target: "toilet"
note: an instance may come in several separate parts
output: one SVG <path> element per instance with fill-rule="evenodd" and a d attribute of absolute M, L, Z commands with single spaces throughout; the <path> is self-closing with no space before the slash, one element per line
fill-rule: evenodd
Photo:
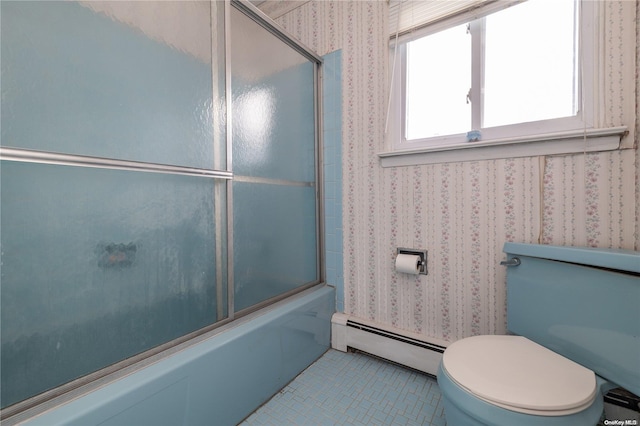
<path fill-rule="evenodd" d="M 501 263 L 507 266 L 507 328 L 511 334 L 476 336 L 456 341 L 445 350 L 438 372 L 438 380 L 448 426 L 486 425 L 555 426 L 597 425 L 603 413 L 603 395 L 612 388 L 621 387 L 640 395 L 640 253 L 634 251 L 509 243 L 503 247 L 508 259 Z"/>

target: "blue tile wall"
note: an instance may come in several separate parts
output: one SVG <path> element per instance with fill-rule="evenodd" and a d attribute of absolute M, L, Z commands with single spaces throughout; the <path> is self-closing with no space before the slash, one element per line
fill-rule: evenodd
<path fill-rule="evenodd" d="M 336 308 L 339 313 L 344 311 L 343 243 L 342 206 L 342 51 L 338 50 L 324 56 L 323 81 L 323 95 L 324 117 L 323 127 L 324 135 L 324 150 L 325 220 L 326 270 L 326 282 L 336 288 Z"/>

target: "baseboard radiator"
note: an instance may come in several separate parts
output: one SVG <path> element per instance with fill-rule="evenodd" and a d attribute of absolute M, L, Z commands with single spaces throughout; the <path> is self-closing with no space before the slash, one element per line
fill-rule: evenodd
<path fill-rule="evenodd" d="M 350 348 L 356 349 L 393 362 L 436 376 L 439 364 L 446 346 L 445 342 L 438 341 L 430 342 L 424 341 L 422 337 L 411 333 L 378 324 L 365 320 L 340 313 L 335 313 L 332 317 L 332 348 L 345 352 Z"/>

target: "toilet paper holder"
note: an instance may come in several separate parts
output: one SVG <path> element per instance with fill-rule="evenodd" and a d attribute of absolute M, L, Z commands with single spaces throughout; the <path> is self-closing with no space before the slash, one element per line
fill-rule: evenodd
<path fill-rule="evenodd" d="M 419 269 L 419 275 L 428 275 L 427 264 L 427 250 L 407 248 L 397 248 L 397 255 L 404 254 L 420 256 Z"/>

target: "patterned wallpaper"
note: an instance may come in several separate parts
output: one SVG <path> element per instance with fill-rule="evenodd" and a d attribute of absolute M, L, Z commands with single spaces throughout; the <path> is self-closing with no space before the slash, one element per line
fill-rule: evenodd
<path fill-rule="evenodd" d="M 506 329 L 505 269 L 497 264 L 503 259 L 502 246 L 505 241 L 640 249 L 638 214 L 640 210 L 639 174 L 640 154 L 634 149 L 588 154 L 477 161 L 391 168 L 381 168 L 377 153 L 385 150 L 384 128 L 389 75 L 387 41 L 388 5 L 386 1 L 326 1 L 314 0 L 278 19 L 279 24 L 321 55 L 337 49 L 343 49 L 343 145 L 344 309 L 346 313 L 394 327 L 449 341 L 476 334 L 504 333 Z M 600 3 L 605 14 L 602 31 L 607 60 L 603 69 L 604 82 L 598 93 L 602 103 L 597 120 L 604 125 L 628 125 L 631 141 L 639 133 L 636 112 L 640 97 L 632 95 L 638 84 L 636 2 L 609 1 Z M 429 275 L 411 276 L 394 272 L 394 255 L 397 247 L 427 248 L 429 252 Z"/>

